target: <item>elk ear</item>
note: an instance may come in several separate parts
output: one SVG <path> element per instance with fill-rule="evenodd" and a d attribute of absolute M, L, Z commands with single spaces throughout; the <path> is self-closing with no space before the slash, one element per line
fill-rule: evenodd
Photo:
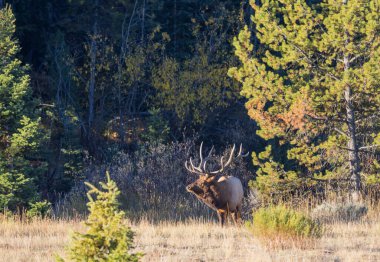
<path fill-rule="evenodd" d="M 217 176 L 210 176 L 207 174 L 206 178 L 206 182 L 211 183 L 215 181 L 216 177 Z"/>

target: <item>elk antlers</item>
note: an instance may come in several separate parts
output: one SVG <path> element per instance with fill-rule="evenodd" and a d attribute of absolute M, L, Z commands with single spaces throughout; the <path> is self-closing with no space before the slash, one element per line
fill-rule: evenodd
<path fill-rule="evenodd" d="M 191 166 L 189 169 L 188 162 L 188 161 L 185 162 L 185 166 L 188 171 L 192 173 L 203 174 L 205 174 L 205 165 L 208 160 L 209 159 L 214 148 L 214 146 L 212 147 L 207 156 L 204 160 L 203 157 L 202 152 L 203 144 L 203 140 L 201 143 L 199 152 L 200 156 L 200 162 L 198 166 L 194 166 L 193 162 L 191 157 L 189 161 Z M 202 170 L 202 166 L 203 164 L 203 168 Z"/>
<path fill-rule="evenodd" d="M 208 174 L 214 176 L 224 171 L 225 168 L 231 164 L 232 160 L 234 157 L 235 147 L 235 143 L 233 146 L 229 155 L 228 161 L 224 164 L 224 156 L 222 156 L 220 160 L 221 166 L 221 168 L 217 170 L 209 172 L 206 171 L 206 164 L 209 159 L 214 148 L 213 146 L 204 160 L 203 158 L 202 152 L 203 144 L 203 140 L 200 146 L 200 147 L 199 155 L 200 153 L 200 161 L 198 166 L 194 166 L 192 159 L 191 157 L 189 160 L 190 166 L 189 168 L 188 161 L 185 162 L 185 166 L 188 171 L 192 173 L 195 173 L 201 175 Z M 245 153 L 247 154 L 242 154 L 242 144 L 240 144 L 240 148 L 238 153 L 235 158 L 248 156 L 249 152 Z"/>

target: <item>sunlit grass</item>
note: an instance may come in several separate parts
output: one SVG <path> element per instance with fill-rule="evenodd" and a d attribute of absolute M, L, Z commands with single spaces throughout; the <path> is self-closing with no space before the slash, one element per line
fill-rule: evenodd
<path fill-rule="evenodd" d="M 222 229 L 215 221 L 191 220 L 184 222 L 166 222 L 152 223 L 147 220 L 143 220 L 132 225 L 135 232 L 135 250 L 145 252 L 144 261 L 335 261 L 380 261 L 380 221 L 376 217 L 356 223 L 335 222 L 328 225 L 322 238 L 314 242 L 305 249 L 301 249 L 294 245 L 290 245 L 286 248 L 272 249 L 270 244 L 263 246 L 244 226 L 240 227 L 228 226 Z M 54 261 L 54 253 L 63 254 L 64 246 L 68 243 L 70 234 L 74 230 L 84 230 L 83 225 L 77 220 L 37 220 L 30 222 L 23 222 L 19 220 L 1 219 L 0 224 L 0 261 Z"/>

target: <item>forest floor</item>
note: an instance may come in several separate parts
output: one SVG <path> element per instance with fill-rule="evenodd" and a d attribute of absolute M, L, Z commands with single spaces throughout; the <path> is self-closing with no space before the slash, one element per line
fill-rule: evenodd
<path fill-rule="evenodd" d="M 302 249 L 295 247 L 283 249 L 274 249 L 270 242 L 265 246 L 252 236 L 250 232 L 243 226 L 239 227 L 230 226 L 223 228 L 212 222 L 193 221 L 177 223 L 167 223 L 153 224 L 145 221 L 132 225 L 135 232 L 135 251 L 140 251 L 145 253 L 143 261 L 286 261 L 380 261 L 380 219 L 375 221 L 365 221 L 358 223 L 336 223 L 325 226 L 325 232 L 322 238 Z M 54 254 L 64 255 L 64 246 L 69 242 L 70 234 L 73 230 L 83 231 L 84 227 L 79 221 L 72 221 L 42 220 L 27 223 L 3 220 L 0 223 L 0 261 L 54 261 Z"/>

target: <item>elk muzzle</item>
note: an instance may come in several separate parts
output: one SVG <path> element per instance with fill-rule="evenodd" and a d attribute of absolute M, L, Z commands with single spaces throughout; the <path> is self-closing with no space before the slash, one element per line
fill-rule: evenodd
<path fill-rule="evenodd" d="M 203 193 L 203 190 L 197 185 L 193 183 L 193 184 L 188 185 L 186 188 L 187 191 L 191 193 L 195 193 L 193 194 L 199 195 Z"/>

